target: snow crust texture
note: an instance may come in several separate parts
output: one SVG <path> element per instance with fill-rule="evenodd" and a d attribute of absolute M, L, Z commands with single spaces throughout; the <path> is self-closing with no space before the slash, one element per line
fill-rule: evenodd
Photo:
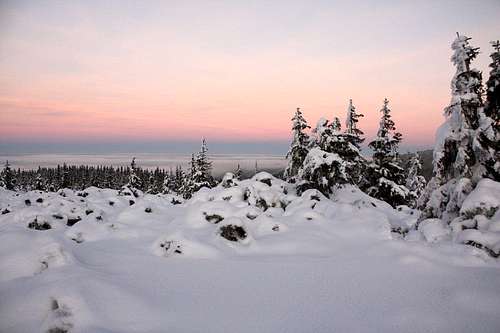
<path fill-rule="evenodd" d="M 0 332 L 382 332 L 500 332 L 500 263 L 481 249 L 461 244 L 459 237 L 469 240 L 479 236 L 495 250 L 499 244 L 493 232 L 482 234 L 481 230 L 499 232 L 497 219 L 491 218 L 487 227 L 453 232 L 452 226 L 428 219 L 415 228 L 419 212 L 404 206 L 394 209 L 386 203 L 372 198 L 351 185 L 338 188 L 330 200 L 316 190 L 307 190 L 298 197 L 293 186 L 266 173 L 259 173 L 251 179 L 240 181 L 228 175 L 222 184 L 212 189 L 203 188 L 186 201 L 173 195 L 126 195 L 115 190 L 91 188 L 78 192 L 66 189 L 55 193 L 33 192 L 21 193 L 0 189 Z M 498 207 L 499 189 L 495 185 L 483 180 L 465 201 L 461 209 L 465 212 L 480 206 L 486 210 Z"/>

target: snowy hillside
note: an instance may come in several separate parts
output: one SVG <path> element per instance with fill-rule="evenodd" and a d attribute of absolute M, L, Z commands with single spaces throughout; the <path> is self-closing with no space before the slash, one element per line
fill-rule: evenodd
<path fill-rule="evenodd" d="M 259 173 L 251 179 L 239 181 L 229 175 L 214 189 L 203 188 L 187 201 L 172 195 L 121 195 L 115 190 L 91 188 L 78 192 L 67 189 L 55 193 L 34 191 L 25 193 L 0 190 L 0 332 L 350 332 L 500 332 L 500 263 L 482 250 L 453 242 L 448 227 L 425 220 L 418 230 L 414 228 L 419 212 L 409 209 L 393 209 L 389 204 L 372 198 L 350 185 L 337 190 L 330 200 L 315 190 L 308 190 L 298 197 L 293 186 L 266 173 Z M 483 200 L 493 189 L 486 183 L 464 203 L 463 209 L 477 206 L 476 200 L 488 206 L 498 206 L 498 200 Z"/>

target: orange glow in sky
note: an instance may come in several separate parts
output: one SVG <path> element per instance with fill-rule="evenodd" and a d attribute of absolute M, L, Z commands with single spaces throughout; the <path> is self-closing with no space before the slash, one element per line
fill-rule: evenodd
<path fill-rule="evenodd" d="M 174 1 L 111 3 L 89 1 L 75 2 L 6 2 L 0 5 L 0 140 L 69 140 L 87 138 L 94 140 L 126 139 L 197 139 L 203 136 L 213 140 L 287 140 L 290 136 L 290 120 L 296 107 L 300 107 L 312 126 L 320 116 L 344 118 L 349 98 L 365 116 L 359 124 L 369 138 L 376 133 L 383 98 L 388 97 L 398 129 L 407 143 L 432 144 L 436 129 L 443 120 L 442 110 L 449 102 L 449 83 L 453 74 L 449 46 L 457 30 L 471 36 L 473 44 L 482 48 L 483 52 L 477 64 L 487 79 L 488 41 L 500 37 L 500 1 L 483 1 L 480 6 L 467 0 L 437 4 L 433 1 L 418 2 L 368 1 L 354 5 L 349 2 L 257 2 L 247 5 L 243 2 L 178 2 Z"/>

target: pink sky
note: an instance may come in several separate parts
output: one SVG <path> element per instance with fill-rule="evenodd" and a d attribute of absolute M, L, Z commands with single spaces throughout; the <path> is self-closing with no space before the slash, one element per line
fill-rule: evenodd
<path fill-rule="evenodd" d="M 500 38 L 500 4 L 494 1 L 485 1 L 480 4 L 458 1 L 434 5 L 432 1 L 416 4 L 387 1 L 361 3 L 355 6 L 348 3 L 296 2 L 258 3 L 246 6 L 228 2 L 209 5 L 205 2 L 185 4 L 181 2 L 115 3 L 90 2 L 63 4 L 59 2 L 17 4 L 6 2 L 0 7 L 0 75 L 0 140 L 10 141 L 70 140 L 86 138 L 91 141 L 126 139 L 155 140 L 207 138 L 211 140 L 287 140 L 290 136 L 290 119 L 296 107 L 301 107 L 307 120 L 313 125 L 320 116 L 344 118 L 349 97 L 365 116 L 360 125 L 369 138 L 376 132 L 382 100 L 388 97 L 398 129 L 409 144 L 432 144 L 436 128 L 442 123 L 442 110 L 449 101 L 449 83 L 453 73 L 449 46 L 457 30 L 473 37 L 473 44 L 484 49 L 477 67 L 486 70 L 489 59 L 488 40 Z"/>

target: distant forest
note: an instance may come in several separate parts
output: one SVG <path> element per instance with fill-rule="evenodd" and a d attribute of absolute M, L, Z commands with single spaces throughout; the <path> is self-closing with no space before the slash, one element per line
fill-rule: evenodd
<path fill-rule="evenodd" d="M 128 183 L 131 171 L 131 167 L 95 166 L 80 165 L 80 166 L 62 164 L 53 168 L 39 167 L 38 169 L 30 170 L 19 169 L 13 170 L 16 181 L 16 187 L 20 190 L 37 190 L 56 191 L 62 188 L 69 188 L 77 190 L 82 190 L 88 187 L 93 186 L 101 188 L 120 189 Z M 173 170 L 167 170 L 162 168 L 148 169 L 143 169 L 137 166 L 135 171 L 141 182 L 139 189 L 144 192 L 155 194 L 164 192 L 165 180 L 169 181 L 175 185 L 172 186 L 181 186 L 185 173 L 179 165 Z M 432 149 L 419 152 L 422 164 L 422 174 L 427 180 L 431 178 L 432 174 Z M 401 154 L 401 159 L 403 164 L 407 164 L 413 155 L 412 153 Z M 255 172 L 252 170 L 241 170 L 243 178 L 251 177 Z M 278 169 L 274 170 L 268 170 L 275 176 L 282 177 L 283 173 L 283 169 Z M 230 172 L 235 170 L 226 170 Z"/>

